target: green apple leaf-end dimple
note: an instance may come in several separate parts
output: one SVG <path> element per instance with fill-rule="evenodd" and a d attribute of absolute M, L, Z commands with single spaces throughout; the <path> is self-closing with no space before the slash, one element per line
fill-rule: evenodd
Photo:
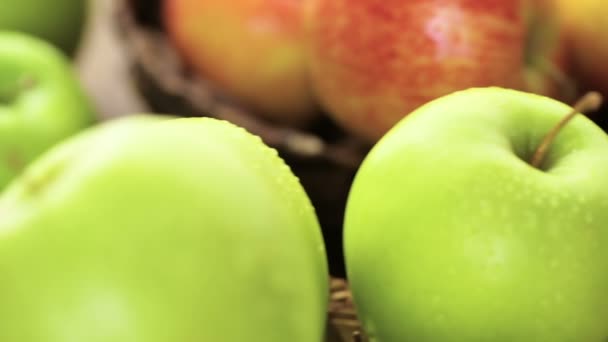
<path fill-rule="evenodd" d="M 24 74 L 26 75 L 22 75 L 20 79 L 14 81 L 14 83 L 6 85 L 2 88 L 0 88 L 0 105 L 5 105 L 9 106 L 15 104 L 19 97 L 22 93 L 30 90 L 36 86 L 36 80 L 30 75 Z"/>

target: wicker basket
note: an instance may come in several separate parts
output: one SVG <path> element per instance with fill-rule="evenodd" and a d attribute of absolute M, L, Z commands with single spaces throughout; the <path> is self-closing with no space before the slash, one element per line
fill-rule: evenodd
<path fill-rule="evenodd" d="M 365 337 L 359 335 L 360 327 L 344 275 L 342 244 L 342 220 L 348 193 L 354 176 L 361 162 L 369 150 L 369 145 L 347 134 L 324 115 L 307 127 L 298 129 L 269 122 L 254 114 L 209 82 L 197 76 L 185 65 L 171 45 L 162 27 L 159 14 L 160 0 L 116 0 L 117 25 L 129 58 L 136 87 L 147 103 L 155 112 L 186 116 L 208 116 L 230 121 L 261 137 L 266 144 L 275 148 L 300 180 L 317 211 L 327 249 L 331 273 L 334 277 L 331 282 L 331 301 L 328 314 L 327 342 L 344 342 L 365 341 Z"/>

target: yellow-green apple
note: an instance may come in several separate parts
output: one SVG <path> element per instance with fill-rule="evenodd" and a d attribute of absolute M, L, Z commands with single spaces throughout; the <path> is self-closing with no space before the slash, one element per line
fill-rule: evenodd
<path fill-rule="evenodd" d="M 14 30 L 33 35 L 46 40 L 58 47 L 65 53 L 72 55 L 75 53 L 80 43 L 81 37 L 84 31 L 86 21 L 88 14 L 89 0 L 54 0 L 50 1 L 30 0 L 3 0 L 0 4 L 0 30 Z"/>
<path fill-rule="evenodd" d="M 101 124 L 61 143 L 36 161 L 0 198 L 0 340 L 26 342 L 174 342 L 178 341 L 265 342 L 321 342 L 323 334 L 328 293 L 328 276 L 323 242 L 314 209 L 298 181 L 274 150 L 264 145 L 260 139 L 229 123 L 208 118 L 171 119 L 159 116 L 135 115 Z"/>
<path fill-rule="evenodd" d="M 400 121 L 374 146 L 358 171 L 348 200 L 344 230 L 346 266 L 356 305 L 367 330 L 376 342 L 415 341 L 570 342 L 605 341 L 608 336 L 608 251 L 605 247 L 608 243 L 608 135 L 586 117 L 579 115 L 565 125 L 549 145 L 540 143 L 572 108 L 551 98 L 519 91 L 490 87 L 459 91 L 427 103 Z M 539 164 L 531 162 L 540 146 L 549 146 Z"/>
<path fill-rule="evenodd" d="M 302 0 L 164 0 L 164 22 L 172 41 L 186 61 L 203 77 L 211 81 L 245 105 L 266 118 L 276 122 L 299 125 L 309 122 L 317 112 L 307 74 L 302 25 Z"/>
<path fill-rule="evenodd" d="M 56 47 L 44 40 L 21 32 L 0 31 L 0 190 L 23 170 L 25 166 L 53 145 L 89 126 L 95 122 L 95 110 L 88 96 L 74 74 L 69 59 Z M 5 14 L 0 10 L 0 16 Z"/>
<path fill-rule="evenodd" d="M 578 1 L 566 0 L 552 0 L 557 4 L 563 24 L 566 37 L 569 43 L 573 61 L 573 74 L 584 88 L 598 90 L 608 97 L 608 2 L 601 0 L 582 0 Z"/>
<path fill-rule="evenodd" d="M 500 86 L 526 90 L 558 97 L 562 87 L 563 42 L 555 18 L 541 1 L 511 0 L 443 0 L 437 1 L 415 0 L 362 0 L 358 1 L 338 0 L 306 0 L 304 13 L 312 83 L 322 105 L 343 127 L 373 143 L 406 114 L 427 101 L 460 89 L 476 86 Z"/>

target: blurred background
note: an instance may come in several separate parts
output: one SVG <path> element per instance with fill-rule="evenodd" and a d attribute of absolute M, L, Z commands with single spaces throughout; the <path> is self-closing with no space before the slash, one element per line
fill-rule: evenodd
<path fill-rule="evenodd" d="M 118 116 L 145 111 L 149 110 L 134 87 L 130 77 L 129 66 L 127 61 L 125 48 L 120 39 L 116 24 L 116 8 L 114 0 L 91 0 L 92 4 L 88 26 L 76 59 L 77 71 L 82 83 L 93 99 L 101 115 L 105 118 L 112 118 Z"/>

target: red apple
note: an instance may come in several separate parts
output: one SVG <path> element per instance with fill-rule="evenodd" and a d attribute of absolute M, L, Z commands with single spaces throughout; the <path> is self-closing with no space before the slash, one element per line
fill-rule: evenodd
<path fill-rule="evenodd" d="M 472 87 L 499 86 L 524 90 L 558 97 L 558 88 L 555 81 L 562 79 L 558 67 L 563 44 L 559 30 L 546 6 L 541 7 L 539 1 L 531 2 L 520 0 L 438 0 L 434 1 L 420 0 L 307 0 L 305 12 L 311 72 L 313 84 L 323 106 L 343 127 L 371 142 L 375 141 L 404 116 L 422 104 L 451 92 Z"/>
<path fill-rule="evenodd" d="M 560 11 L 560 17 L 563 21 L 565 34 L 570 44 L 574 65 L 574 74 L 584 88 L 598 90 L 608 97 L 608 3 L 604 0 L 555 0 Z"/>
<path fill-rule="evenodd" d="M 297 125 L 309 121 L 317 112 L 307 74 L 302 21 L 302 4 L 300 0 L 164 0 L 163 19 L 171 39 L 180 53 L 196 72 L 206 79 L 211 81 L 227 93 L 259 114 L 273 121 Z"/>

